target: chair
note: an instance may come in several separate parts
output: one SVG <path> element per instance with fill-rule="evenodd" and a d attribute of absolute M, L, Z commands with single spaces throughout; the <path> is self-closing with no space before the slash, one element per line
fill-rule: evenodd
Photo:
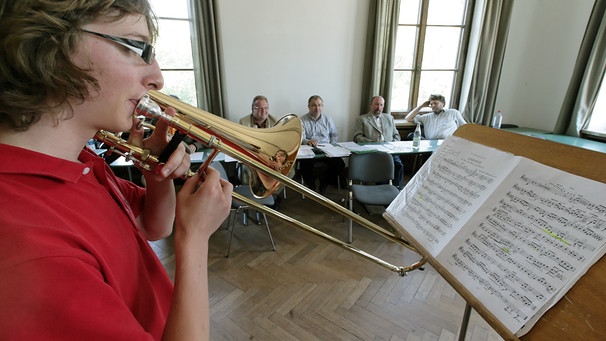
<path fill-rule="evenodd" d="M 364 205 L 387 206 L 396 198 L 399 193 L 398 188 L 392 184 L 394 173 L 394 167 L 393 158 L 389 153 L 383 152 L 374 152 L 363 154 L 352 154 L 349 159 L 348 176 L 348 189 L 349 209 L 353 212 L 354 199 Z M 348 242 L 352 243 L 352 220 L 349 218 L 348 229 Z"/>
<path fill-rule="evenodd" d="M 226 257 L 230 256 L 231 245 L 235 229 L 235 224 L 238 214 L 242 213 L 244 225 L 248 225 L 248 210 L 250 207 L 244 203 L 232 198 L 232 206 L 228 220 L 228 230 L 231 228 Z M 268 196 L 267 198 L 259 199 L 254 197 L 248 185 L 242 185 L 238 186 L 235 186 L 233 191 L 245 197 L 253 200 L 265 206 L 271 206 L 275 204 L 273 196 Z M 272 250 L 275 251 L 275 246 L 268 222 L 266 214 L 255 211 L 256 218 L 254 219 L 259 226 L 261 223 L 261 215 L 262 215 L 272 247 Z M 228 180 L 227 174 L 222 164 L 218 161 L 213 161 L 210 166 L 219 171 L 221 178 Z"/>

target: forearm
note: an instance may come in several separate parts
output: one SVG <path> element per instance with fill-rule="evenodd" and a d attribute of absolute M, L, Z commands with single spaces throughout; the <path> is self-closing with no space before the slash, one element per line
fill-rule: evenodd
<path fill-rule="evenodd" d="M 362 142 L 372 142 L 372 140 L 364 136 L 364 135 L 360 133 L 353 136 L 355 137 L 353 138 L 354 142 L 358 143 Z"/>
<path fill-rule="evenodd" d="M 210 319 L 208 285 L 208 239 L 184 234 L 177 228 L 175 239 L 175 254 L 176 260 L 174 293 L 170 311 L 164 331 L 163 340 L 210 340 Z"/>
<path fill-rule="evenodd" d="M 425 105 L 426 104 L 421 104 L 412 110 L 405 118 L 406 121 L 412 122 L 414 119 L 414 118 L 420 111 Z"/>
<path fill-rule="evenodd" d="M 150 178 L 146 178 L 146 193 L 144 201 L 144 206 L 142 216 L 142 231 L 148 240 L 157 240 L 167 237 L 172 231 L 175 214 L 176 201 L 175 190 L 173 181 L 169 179 L 159 182 L 157 182 Z"/>
<path fill-rule="evenodd" d="M 364 133 L 364 127 L 360 119 L 358 119 L 355 124 L 354 135 L 353 139 L 355 143 L 362 142 L 368 142 L 372 141 L 372 140 L 366 137 Z"/>

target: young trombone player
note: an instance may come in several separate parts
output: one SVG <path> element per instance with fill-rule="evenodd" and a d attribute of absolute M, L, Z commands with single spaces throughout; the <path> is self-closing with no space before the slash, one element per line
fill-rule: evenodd
<path fill-rule="evenodd" d="M 208 239 L 229 214 L 232 186 L 211 169 L 186 181 L 181 191 L 176 196 L 172 179 L 182 176 L 191 166 L 184 145 L 179 146 L 157 172 L 143 171 L 146 182 L 145 190 L 114 176 L 104 161 L 84 146 L 99 131 L 130 131 L 131 142 L 158 155 L 167 144 L 168 123 L 160 121 L 152 135 L 145 139 L 132 114 L 139 99 L 149 90 L 163 88 L 163 78 L 153 52 L 156 22 L 147 0 L 18 0 L 0 0 L 0 213 L 0 335 L 3 340 L 161 340 L 203 340 L 209 338 L 209 320 L 207 266 Z M 174 286 L 147 242 L 171 235 L 173 224 L 176 261 Z"/>

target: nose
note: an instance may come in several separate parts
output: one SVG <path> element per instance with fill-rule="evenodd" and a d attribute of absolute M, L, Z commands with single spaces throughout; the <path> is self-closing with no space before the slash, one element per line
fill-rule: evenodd
<path fill-rule="evenodd" d="M 148 89 L 159 90 L 163 88 L 164 84 L 164 79 L 160 68 L 158 62 L 154 59 L 153 63 L 148 65 L 147 72 L 146 77 L 145 75 L 144 83 Z"/>

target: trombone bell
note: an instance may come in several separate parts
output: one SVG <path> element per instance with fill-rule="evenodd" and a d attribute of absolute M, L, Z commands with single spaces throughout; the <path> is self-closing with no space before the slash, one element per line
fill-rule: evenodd
<path fill-rule="evenodd" d="M 294 165 L 302 138 L 302 125 L 297 115 L 289 114 L 280 118 L 272 128 L 260 129 L 243 126 L 184 103 L 172 97 L 151 89 L 139 102 L 135 110 L 138 115 L 165 120 L 173 127 L 211 148 L 216 149 L 235 158 L 251 168 L 250 188 L 253 194 L 259 198 L 267 197 L 280 187 L 280 182 L 272 177 L 268 172 L 261 170 L 256 165 L 261 164 L 268 169 L 286 176 Z M 163 111 L 168 107 L 174 108 L 177 112 L 173 117 Z"/>

